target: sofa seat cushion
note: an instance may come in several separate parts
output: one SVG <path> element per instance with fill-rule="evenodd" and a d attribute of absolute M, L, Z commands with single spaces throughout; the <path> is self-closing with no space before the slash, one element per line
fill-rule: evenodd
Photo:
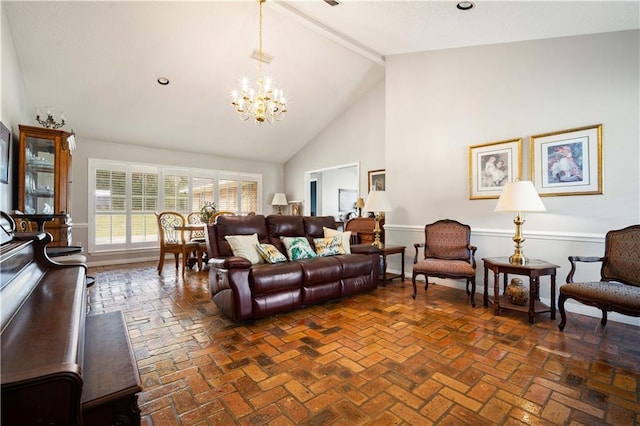
<path fill-rule="evenodd" d="M 338 282 L 342 276 L 342 266 L 339 260 L 336 259 L 341 256 L 336 256 L 334 257 L 319 257 L 312 259 L 303 260 L 296 262 L 301 266 L 303 275 L 303 286 L 307 287 L 316 284 L 334 282 Z"/>
<path fill-rule="evenodd" d="M 253 297 L 268 294 L 275 293 L 291 289 L 300 289 L 303 281 L 303 271 L 301 265 L 297 262 L 284 262 L 282 263 L 253 265 L 251 272 L 250 283 Z"/>

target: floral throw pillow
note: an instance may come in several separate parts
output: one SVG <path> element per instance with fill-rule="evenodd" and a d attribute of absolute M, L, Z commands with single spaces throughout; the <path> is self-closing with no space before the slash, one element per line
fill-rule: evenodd
<path fill-rule="evenodd" d="M 332 237 L 336 235 L 342 236 L 342 246 L 345 254 L 351 254 L 350 245 L 351 231 L 341 232 L 327 227 L 323 227 L 324 237 Z"/>
<path fill-rule="evenodd" d="M 312 249 L 306 237 L 280 237 L 287 251 L 287 254 L 290 260 L 297 260 L 317 257 L 316 253 Z"/>
<path fill-rule="evenodd" d="M 274 245 L 270 244 L 257 244 L 256 248 L 264 260 L 269 263 L 276 263 L 285 262 L 287 259 Z"/>
<path fill-rule="evenodd" d="M 234 235 L 224 236 L 230 245 L 234 256 L 243 257 L 251 261 L 252 264 L 264 263 L 264 260 L 258 251 L 256 247 L 259 242 L 258 239 L 257 234 L 249 235 Z"/>
<path fill-rule="evenodd" d="M 332 237 L 320 238 L 314 239 L 314 244 L 316 249 L 316 253 L 321 257 L 328 256 L 332 256 L 342 254 L 346 254 L 342 244 L 342 235 L 336 235 Z"/>

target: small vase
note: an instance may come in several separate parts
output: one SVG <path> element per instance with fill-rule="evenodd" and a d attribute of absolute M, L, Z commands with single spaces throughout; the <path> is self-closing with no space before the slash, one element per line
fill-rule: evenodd
<path fill-rule="evenodd" d="M 508 286 L 507 285 L 506 294 L 509 302 L 515 305 L 526 305 L 529 301 L 529 289 L 523 285 L 523 281 L 518 278 L 513 278 Z"/>

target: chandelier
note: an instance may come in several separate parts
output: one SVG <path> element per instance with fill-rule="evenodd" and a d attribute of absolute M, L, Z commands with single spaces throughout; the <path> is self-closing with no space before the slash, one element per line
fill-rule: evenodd
<path fill-rule="evenodd" d="M 66 123 L 66 118 L 64 114 L 60 114 L 60 121 L 57 121 L 56 114 L 49 108 L 46 112 L 46 116 L 43 120 L 38 109 L 36 112 L 36 121 L 41 125 L 46 128 L 51 129 L 57 129 L 64 126 Z"/>
<path fill-rule="evenodd" d="M 242 78 L 240 90 L 232 90 L 232 97 L 233 99 L 232 104 L 242 120 L 245 121 L 252 117 L 256 123 L 260 125 L 265 121 L 270 123 L 282 120 L 287 111 L 286 102 L 283 91 L 273 86 L 271 79 L 262 75 L 262 62 L 264 61 L 262 37 L 262 29 L 263 3 L 267 0 L 257 0 L 260 8 L 259 19 L 259 51 L 257 59 L 258 61 L 258 74 L 255 86 L 251 86 L 246 78 Z"/>

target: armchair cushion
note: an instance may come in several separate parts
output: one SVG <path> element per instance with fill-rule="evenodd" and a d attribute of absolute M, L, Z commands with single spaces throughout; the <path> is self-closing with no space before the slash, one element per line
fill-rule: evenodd
<path fill-rule="evenodd" d="M 562 293 L 568 295 L 579 300 L 599 301 L 603 303 L 606 301 L 608 305 L 617 307 L 621 310 L 636 310 L 640 309 L 640 288 L 633 286 L 617 282 L 601 282 L 592 282 L 568 283 L 562 286 Z"/>
<path fill-rule="evenodd" d="M 465 277 L 471 277 L 475 276 L 475 270 L 469 262 L 462 260 L 444 260 L 433 258 L 427 258 L 416 263 L 413 267 L 414 272 L 421 273 L 429 273 L 433 275 L 439 274 Z"/>

